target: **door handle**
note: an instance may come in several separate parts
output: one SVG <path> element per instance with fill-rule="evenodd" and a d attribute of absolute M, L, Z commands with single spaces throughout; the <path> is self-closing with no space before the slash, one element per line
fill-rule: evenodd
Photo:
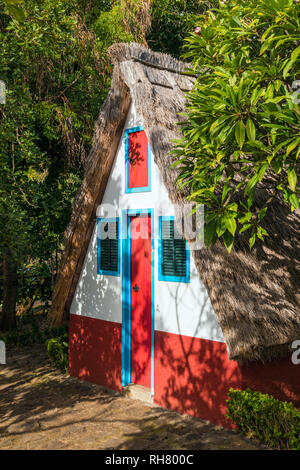
<path fill-rule="evenodd" d="M 133 290 L 137 293 L 139 291 L 140 287 L 136 284 L 133 286 Z"/>

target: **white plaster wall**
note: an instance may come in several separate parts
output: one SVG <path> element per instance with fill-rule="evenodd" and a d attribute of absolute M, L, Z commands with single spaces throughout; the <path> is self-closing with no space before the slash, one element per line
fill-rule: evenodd
<path fill-rule="evenodd" d="M 161 331 L 224 342 L 221 330 L 217 323 L 207 292 L 197 273 L 191 252 L 190 275 L 190 283 L 181 283 L 158 281 L 158 258 L 157 254 L 158 238 L 158 215 L 175 215 L 173 206 L 169 199 L 167 192 L 163 184 L 159 169 L 155 163 L 153 154 L 151 154 L 151 192 L 125 194 L 125 163 L 124 132 L 121 140 L 102 202 L 97 211 L 97 216 L 120 216 L 120 237 L 122 233 L 122 209 L 154 208 L 155 261 L 155 329 Z M 95 227 L 90 243 L 70 310 L 72 314 L 84 315 L 109 321 L 122 323 L 122 277 L 97 275 L 97 254 L 96 221 Z M 138 117 L 132 105 L 125 124 L 125 129 L 144 125 Z M 107 213 L 108 204 L 114 206 L 115 213 Z M 121 257 L 121 274 L 122 272 L 122 255 Z"/>

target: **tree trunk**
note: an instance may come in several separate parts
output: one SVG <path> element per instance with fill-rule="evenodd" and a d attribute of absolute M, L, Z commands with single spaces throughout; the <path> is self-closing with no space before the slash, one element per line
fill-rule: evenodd
<path fill-rule="evenodd" d="M 1 330 L 11 330 L 16 328 L 16 310 L 17 288 L 17 271 L 16 264 L 12 256 L 10 249 L 6 248 L 3 255 L 3 302 L 2 309 Z"/>

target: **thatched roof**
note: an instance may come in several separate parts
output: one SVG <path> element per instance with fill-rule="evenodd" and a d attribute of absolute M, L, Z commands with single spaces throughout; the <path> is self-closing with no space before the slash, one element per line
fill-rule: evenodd
<path fill-rule="evenodd" d="M 69 310 L 94 225 L 97 207 L 101 202 L 130 104 L 133 102 L 138 114 L 142 118 L 156 162 L 160 170 L 171 201 L 176 203 L 184 197 L 178 192 L 176 185 L 176 171 L 170 169 L 171 158 L 168 154 L 172 139 L 180 137 L 178 121 L 183 118 L 179 115 L 185 108 L 185 93 L 193 87 L 193 78 L 182 74 L 186 65 L 167 55 L 156 53 L 138 44 L 118 44 L 110 47 L 109 54 L 114 67 L 111 89 L 103 106 L 96 124 L 92 148 L 86 166 L 83 184 L 75 199 L 72 217 L 66 233 L 65 251 L 54 293 L 50 317 L 53 323 L 60 323 L 63 313 Z M 287 355 L 292 341 L 300 338 L 300 236 L 300 212 L 291 214 L 279 203 L 274 203 L 266 215 L 266 227 L 272 235 L 263 245 L 257 245 L 251 253 L 246 240 L 241 238 L 230 256 L 220 243 L 208 250 L 192 251 L 200 277 L 207 289 L 219 324 L 223 332 L 230 358 L 240 361 L 264 361 Z"/>

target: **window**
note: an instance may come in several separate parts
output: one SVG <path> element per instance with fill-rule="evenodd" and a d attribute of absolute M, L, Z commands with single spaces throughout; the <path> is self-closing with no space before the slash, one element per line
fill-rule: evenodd
<path fill-rule="evenodd" d="M 161 216 L 159 219 L 159 251 L 158 256 L 159 268 L 158 279 L 164 281 L 182 282 L 189 283 L 190 281 L 190 254 L 187 242 L 181 237 L 176 228 L 174 217 L 170 216 Z"/>
<path fill-rule="evenodd" d="M 119 218 L 99 218 L 97 224 L 97 273 L 100 274 L 118 276 L 120 275 L 120 250 L 119 227 Z"/>
<path fill-rule="evenodd" d="M 151 191 L 151 161 L 150 148 L 146 134 L 142 127 L 137 127 L 125 130 L 125 193 L 140 192 Z"/>

